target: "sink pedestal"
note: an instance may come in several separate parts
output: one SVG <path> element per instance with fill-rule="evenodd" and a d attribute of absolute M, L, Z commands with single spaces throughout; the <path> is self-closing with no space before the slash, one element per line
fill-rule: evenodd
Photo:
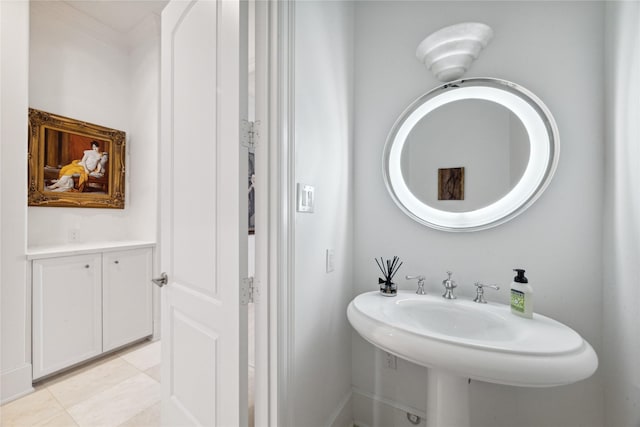
<path fill-rule="evenodd" d="M 469 379 L 435 369 L 428 369 L 427 390 L 427 404 L 426 411 L 427 417 L 426 421 L 427 427 L 470 427 L 469 406 Z"/>

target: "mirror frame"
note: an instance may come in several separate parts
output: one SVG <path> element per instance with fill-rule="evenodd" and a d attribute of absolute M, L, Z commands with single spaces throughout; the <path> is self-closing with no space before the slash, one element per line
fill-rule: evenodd
<path fill-rule="evenodd" d="M 386 187 L 395 203 L 410 217 L 421 224 L 443 231 L 460 232 L 476 231 L 491 228 L 507 222 L 523 212 L 537 200 L 549 184 L 555 172 L 559 158 L 560 146 L 558 127 L 551 113 L 541 100 L 528 90 L 514 83 L 500 79 L 490 78 L 471 78 L 459 80 L 442 85 L 419 97 L 402 113 L 393 126 L 387 138 L 382 159 L 383 175 Z M 502 198 L 481 208 L 465 212 L 450 212 L 434 208 L 419 200 L 409 189 L 401 171 L 401 154 L 408 135 L 418 121 L 435 109 L 445 104 L 465 99 L 479 99 L 497 103 L 508 109 L 521 120 L 529 136 L 530 154 L 527 166 L 519 182 Z"/>

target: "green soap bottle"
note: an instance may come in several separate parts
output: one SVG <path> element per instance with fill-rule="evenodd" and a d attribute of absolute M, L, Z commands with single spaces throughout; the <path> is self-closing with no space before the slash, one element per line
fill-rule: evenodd
<path fill-rule="evenodd" d="M 513 269 L 518 273 L 511 284 L 511 312 L 519 316 L 527 318 L 533 318 L 533 290 L 526 277 L 525 276 L 525 269 Z"/>

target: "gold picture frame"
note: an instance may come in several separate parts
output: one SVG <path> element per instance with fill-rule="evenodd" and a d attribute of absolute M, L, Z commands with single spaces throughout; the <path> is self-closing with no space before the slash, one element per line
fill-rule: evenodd
<path fill-rule="evenodd" d="M 29 108 L 28 172 L 28 206 L 100 208 L 125 209 L 125 154 L 126 136 L 125 132 Z"/>

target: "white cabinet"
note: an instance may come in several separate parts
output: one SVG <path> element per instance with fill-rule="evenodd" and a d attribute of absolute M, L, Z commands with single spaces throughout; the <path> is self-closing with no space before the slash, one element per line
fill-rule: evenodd
<path fill-rule="evenodd" d="M 152 248 L 137 248 L 126 250 L 116 250 L 60 256 L 53 256 L 32 260 L 33 310 L 33 380 L 37 379 L 137 340 L 153 334 L 152 272 Z"/>
<path fill-rule="evenodd" d="M 151 285 L 152 269 L 152 255 L 150 250 L 144 249 L 137 249 L 103 254 L 103 284 L 102 288 L 103 316 L 103 351 L 108 351 L 141 338 L 152 334 L 152 289 Z"/>
<path fill-rule="evenodd" d="M 35 379 L 100 354 L 102 350 L 102 263 L 100 253 L 80 256 L 54 258 L 33 261 L 33 371 Z"/>

